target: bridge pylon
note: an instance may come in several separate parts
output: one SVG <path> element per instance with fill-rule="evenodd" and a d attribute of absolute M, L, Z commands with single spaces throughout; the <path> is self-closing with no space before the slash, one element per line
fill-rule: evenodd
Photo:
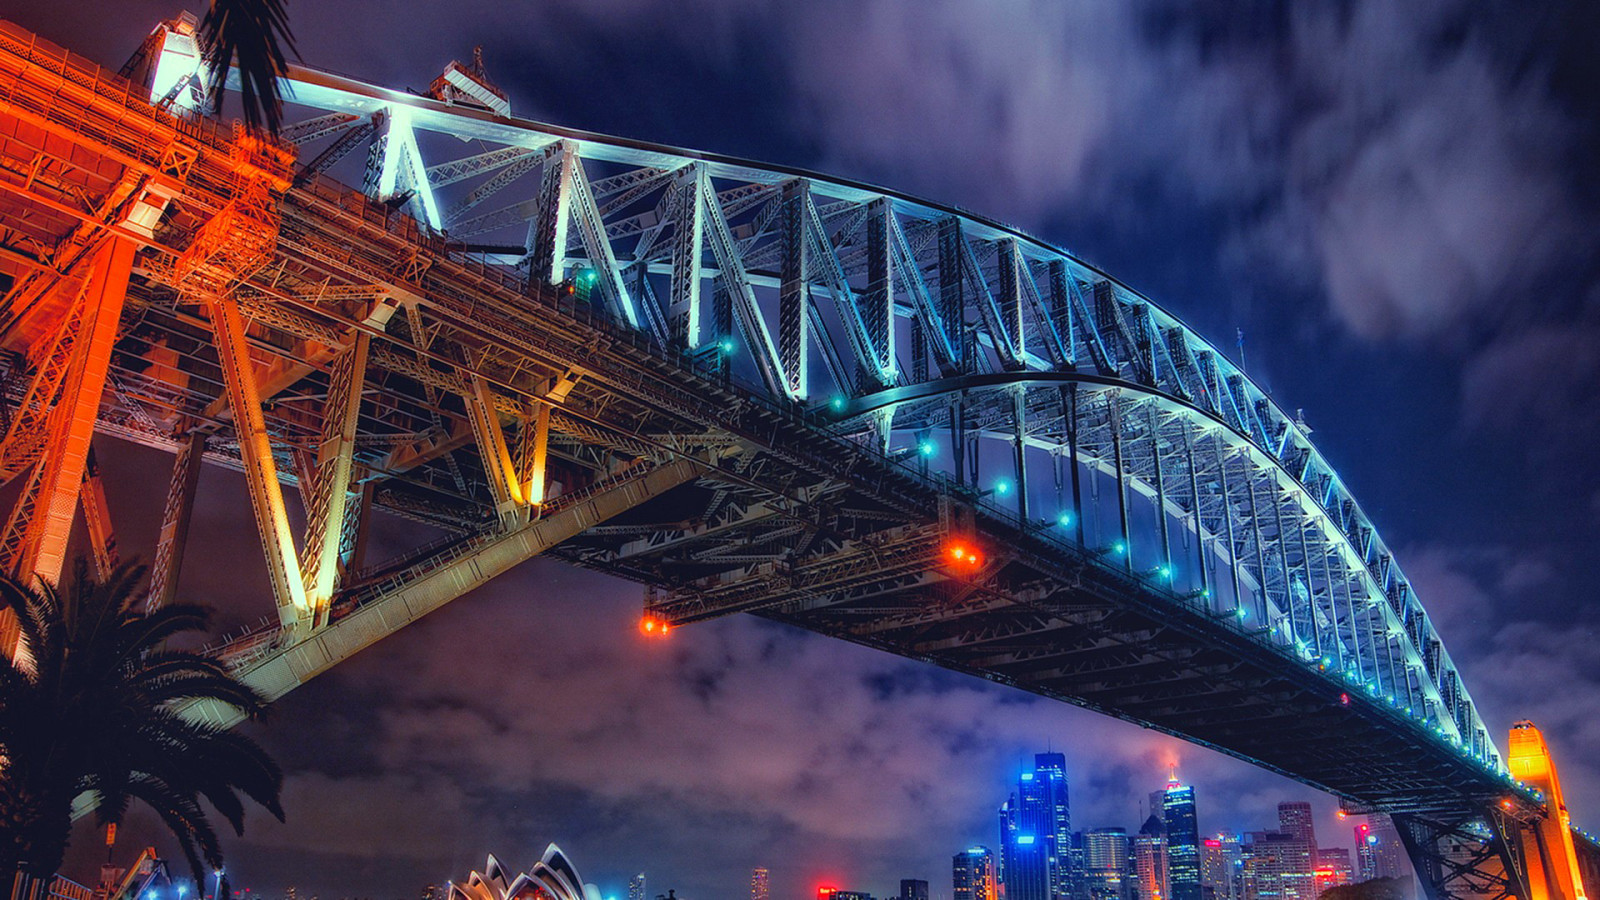
<path fill-rule="evenodd" d="M 1533 900 L 1585 900 L 1600 889 L 1600 846 L 1574 833 L 1550 751 L 1538 727 L 1523 719 L 1510 729 L 1508 767 L 1520 790 L 1487 800 L 1481 810 L 1461 809 L 1396 813 L 1393 818 L 1428 900 L 1466 900 L 1470 898 Z"/>

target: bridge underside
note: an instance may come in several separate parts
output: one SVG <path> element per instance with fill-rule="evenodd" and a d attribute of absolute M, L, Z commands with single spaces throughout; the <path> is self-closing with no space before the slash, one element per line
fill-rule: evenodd
<path fill-rule="evenodd" d="M 894 198 L 855 193 L 819 210 L 794 174 L 732 168 L 758 180 L 730 187 L 656 148 L 645 163 L 589 181 L 574 145 L 543 135 L 460 162 L 424 169 L 407 116 L 456 114 L 395 99 L 381 116 L 329 110 L 290 128 L 332 143 L 300 167 L 286 148 L 153 108 L 126 82 L 12 27 L 0 25 L 0 342 L 4 363 L 0 478 L 19 493 L 0 540 L 0 564 L 20 576 L 56 581 L 78 509 L 100 567 L 116 562 L 114 532 L 93 461 L 92 440 L 115 437 L 174 453 L 149 602 L 176 597 L 201 463 L 243 472 L 273 587 L 274 622 L 224 649 L 243 676 L 273 698 L 534 555 L 547 554 L 644 584 L 651 620 L 678 626 L 742 611 L 985 678 L 1182 736 L 1336 794 L 1351 808 L 1396 814 L 1432 892 L 1529 894 L 1515 848 L 1543 812 L 1530 789 L 1512 787 L 1431 625 L 1359 511 L 1294 428 L 1262 426 L 1275 410 L 1171 327 L 1164 335 L 1192 388 L 1160 383 L 1150 342 L 1133 338 L 1123 311 L 1143 328 L 1157 315 L 1101 281 L 1089 288 L 1117 350 L 1080 320 L 1051 358 L 1085 335 L 1084 372 L 1064 355 L 1051 373 L 1027 371 L 1024 335 L 978 335 L 987 275 L 1005 286 L 1008 320 L 1019 323 L 1027 265 L 1015 236 L 999 235 L 974 253 L 953 213 L 899 230 Z M 431 186 L 540 165 L 542 181 L 518 267 L 440 234 Z M 838 383 L 862 388 L 818 410 L 804 404 L 806 335 L 841 325 L 806 306 L 806 274 L 838 251 L 825 290 L 875 305 L 854 325 L 860 360 L 823 353 Z M 737 333 L 751 354 L 766 334 L 752 283 L 778 287 L 778 361 L 756 387 L 725 345 Z M 440 538 L 386 562 L 363 559 L 366 525 L 380 512 L 431 528 Z M 978 448 L 999 439 L 1021 487 L 1014 511 L 984 499 Z M 1029 513 L 1026 470 L 1049 452 L 1074 522 Z M 370 184 L 353 191 L 316 174 L 355 145 L 350 135 L 372 140 Z M 950 477 L 914 463 L 936 429 L 949 429 Z M 934 338 L 927 278 L 960 334 Z M 849 215 L 867 239 L 835 248 L 830 216 Z M 913 363 L 897 375 L 892 332 L 914 334 Z M 692 340 L 704 272 L 711 343 Z M 1037 267 L 1067 294 L 1079 289 L 1058 260 Z M 646 189 L 674 192 L 649 215 L 630 211 Z M 283 490 L 299 492 L 308 524 L 291 529 Z M 670 303 L 655 306 L 650 279 L 671 267 Z M 1438 850 L 1451 840 L 1480 852 L 1465 863 Z M 456 202 L 457 217 L 487 196 L 488 182 Z M 191 714 L 228 724 L 229 710 L 197 707 Z M 994 365 L 971 358 L 979 345 L 1007 357 Z M 611 164 L 638 148 L 617 145 L 599 156 Z"/>

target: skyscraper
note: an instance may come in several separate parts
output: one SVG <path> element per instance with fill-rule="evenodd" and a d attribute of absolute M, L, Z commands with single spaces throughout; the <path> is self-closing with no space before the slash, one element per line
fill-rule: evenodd
<path fill-rule="evenodd" d="M 1165 826 L 1160 814 L 1152 814 L 1146 820 L 1139 833 L 1132 840 L 1132 851 L 1131 867 L 1133 878 L 1131 900 L 1165 900 L 1167 893 L 1166 881 L 1167 873 L 1167 862 Z"/>
<path fill-rule="evenodd" d="M 1359 882 L 1381 877 L 1394 878 L 1403 877 L 1406 873 L 1399 836 L 1388 816 L 1384 815 L 1372 815 L 1354 829 L 1357 848 L 1357 873 Z"/>
<path fill-rule="evenodd" d="M 1166 890 L 1168 900 L 1201 900 L 1200 850 L 1194 791 L 1194 787 L 1181 785 L 1173 772 L 1162 797 L 1162 811 L 1166 840 Z"/>
<path fill-rule="evenodd" d="M 1276 830 L 1249 832 L 1244 836 L 1241 848 L 1241 867 L 1243 887 L 1243 900 L 1301 900 L 1297 895 L 1291 898 L 1288 887 L 1293 881 L 1292 874 L 1300 856 L 1300 841 L 1293 835 Z M 1308 896 L 1304 900 L 1314 900 Z"/>
<path fill-rule="evenodd" d="M 1070 863 L 1071 836 L 1069 791 L 1064 754 L 1049 752 L 1034 755 L 1034 779 L 1046 810 L 1049 838 L 1050 887 L 1052 900 L 1067 900 L 1071 895 L 1072 869 Z"/>
<path fill-rule="evenodd" d="M 1001 848 L 999 878 L 1008 900 L 1067 900 L 1070 892 L 1070 872 L 1067 863 L 1070 840 L 1069 804 L 1064 755 L 1057 753 L 1036 754 L 1033 770 L 1021 773 L 1016 791 L 998 811 Z"/>
<path fill-rule="evenodd" d="M 910 879 L 901 879 L 899 900 L 929 900 L 929 884 L 926 880 Z"/>
<path fill-rule="evenodd" d="M 628 900 L 647 900 L 646 887 L 646 876 L 642 872 L 630 878 L 628 885 Z"/>
<path fill-rule="evenodd" d="M 1278 805 L 1280 832 L 1292 838 L 1292 846 L 1286 846 L 1283 875 L 1283 889 L 1286 900 L 1315 900 L 1318 894 L 1315 878 L 1317 848 L 1311 804 L 1305 802 L 1283 802 Z"/>
<path fill-rule="evenodd" d="M 1083 878 L 1089 900 L 1126 900 L 1126 877 L 1129 867 L 1129 847 L 1128 836 L 1123 828 L 1099 828 L 1082 834 L 1083 856 Z"/>
<path fill-rule="evenodd" d="M 996 863 L 993 853 L 986 847 L 976 846 L 953 855 L 953 900 L 998 900 L 998 891 L 996 872 Z"/>
<path fill-rule="evenodd" d="M 1239 835 L 1232 833 L 1221 833 L 1202 842 L 1201 855 L 1201 868 L 1202 890 L 1209 900 L 1242 900 L 1241 848 Z"/>
<path fill-rule="evenodd" d="M 750 900 L 769 900 L 768 869 L 758 867 L 752 869 L 750 885 Z"/>

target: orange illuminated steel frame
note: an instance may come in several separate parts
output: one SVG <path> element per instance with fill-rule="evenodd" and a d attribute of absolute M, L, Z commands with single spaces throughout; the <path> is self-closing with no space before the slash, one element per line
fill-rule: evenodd
<path fill-rule="evenodd" d="M 1542 733 L 1530 721 L 1517 722 L 1510 731 L 1508 761 L 1512 776 L 1537 791 L 1549 812 L 1530 826 L 1533 832 L 1524 843 L 1524 858 L 1531 900 L 1587 900 L 1571 830 L 1570 816 L 1562 794 L 1556 770 Z"/>

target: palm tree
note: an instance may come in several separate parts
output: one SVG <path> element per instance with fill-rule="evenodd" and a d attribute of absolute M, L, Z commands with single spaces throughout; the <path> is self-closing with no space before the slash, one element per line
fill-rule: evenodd
<path fill-rule="evenodd" d="M 11 577 L 0 577 L 0 606 L 16 615 L 31 661 L 0 657 L 0 886 L 9 889 L 17 873 L 46 880 L 59 868 L 69 840 L 74 799 L 87 791 L 100 822 L 119 822 L 133 799 L 152 807 L 177 839 L 199 885 L 204 885 L 202 862 L 218 868 L 223 861 L 217 835 L 199 801 L 202 797 L 242 835 L 244 814 L 241 792 L 282 820 L 280 770 L 257 744 L 241 735 L 184 719 L 176 707 L 187 701 L 214 699 L 256 717 L 264 710 L 264 698 L 234 677 L 215 656 L 168 647 L 169 639 L 205 628 L 208 610 L 191 604 L 174 604 L 149 612 L 142 611 L 142 567 L 125 563 L 100 582 L 91 577 L 85 562 L 79 559 L 71 585 L 59 593 L 48 585 L 34 591 Z"/>
<path fill-rule="evenodd" d="M 288 71 L 284 48 L 299 57 L 288 24 L 283 0 L 213 0 L 201 24 L 201 40 L 207 65 L 214 113 L 221 113 L 225 91 L 223 86 L 229 67 L 237 60 L 244 121 L 250 130 L 259 130 L 263 124 L 275 136 L 281 125 L 282 104 L 277 79 Z"/>

